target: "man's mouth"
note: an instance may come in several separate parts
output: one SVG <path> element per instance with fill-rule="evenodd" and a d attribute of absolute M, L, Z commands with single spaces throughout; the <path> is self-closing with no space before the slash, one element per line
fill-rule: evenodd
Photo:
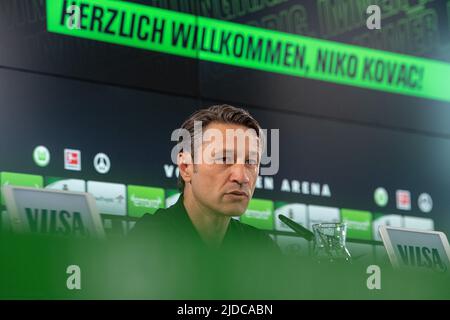
<path fill-rule="evenodd" d="M 247 193 L 243 191 L 231 191 L 226 194 L 239 197 L 243 197 L 248 198 L 248 193 Z"/>

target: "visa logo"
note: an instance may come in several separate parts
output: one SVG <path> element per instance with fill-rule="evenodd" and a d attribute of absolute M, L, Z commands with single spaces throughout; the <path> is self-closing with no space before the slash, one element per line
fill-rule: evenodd
<path fill-rule="evenodd" d="M 440 256 L 439 251 L 435 248 L 421 247 L 417 246 L 397 245 L 397 248 L 404 264 L 408 266 L 417 267 L 422 267 L 432 269 L 436 271 L 445 272 L 447 269 L 447 267 Z"/>
<path fill-rule="evenodd" d="M 25 208 L 27 218 L 31 232 L 36 233 L 42 233 L 64 235 L 79 235 L 84 236 L 88 235 L 88 231 L 83 224 L 80 212 L 75 212 L 71 213 L 62 209 L 61 211 L 55 210 L 39 209 Z"/>

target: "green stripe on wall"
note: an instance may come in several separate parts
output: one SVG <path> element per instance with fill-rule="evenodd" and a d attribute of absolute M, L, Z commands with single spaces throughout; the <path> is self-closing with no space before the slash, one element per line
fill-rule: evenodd
<path fill-rule="evenodd" d="M 47 0 L 47 30 L 51 32 L 180 56 L 246 68 L 364 88 L 437 100 L 450 101 L 450 64 L 438 61 L 366 48 L 270 30 L 178 12 L 122 1 L 100 0 Z M 69 20 L 76 22 L 66 11 L 72 3 L 80 7 L 81 13 L 80 28 L 69 28 Z"/>

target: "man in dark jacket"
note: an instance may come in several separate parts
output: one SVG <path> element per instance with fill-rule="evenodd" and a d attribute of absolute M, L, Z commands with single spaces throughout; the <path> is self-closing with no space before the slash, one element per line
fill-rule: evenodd
<path fill-rule="evenodd" d="M 213 249 L 234 244 L 233 241 L 237 241 L 241 247 L 258 244 L 272 248 L 276 247 L 270 237 L 261 231 L 232 219 L 244 214 L 253 195 L 259 170 L 262 147 L 259 124 L 247 111 L 227 105 L 220 105 L 198 111 L 189 117 L 182 125 L 181 137 L 187 141 L 181 141 L 177 159 L 179 171 L 179 180 L 182 196 L 174 207 L 160 210 L 154 216 L 146 215 L 138 221 L 133 233 L 143 237 L 152 237 L 170 234 L 172 241 L 186 241 L 190 243 L 202 243 L 207 247 Z"/>
<path fill-rule="evenodd" d="M 259 170 L 262 151 L 262 144 L 259 124 L 247 111 L 227 105 L 220 105 L 197 111 L 182 124 L 180 135 L 183 139 L 176 154 L 179 171 L 179 182 L 182 194 L 176 204 L 166 209 L 160 209 L 153 215 L 144 215 L 136 224 L 130 235 L 136 245 L 136 251 L 142 256 L 138 259 L 144 265 L 151 265 L 153 269 L 169 274 L 172 279 L 178 271 L 182 270 L 184 281 L 187 274 L 199 274 L 212 276 L 226 272 L 230 273 L 229 279 L 234 279 L 232 275 L 253 264 L 258 267 L 280 255 L 279 248 L 266 233 L 232 218 L 244 214 L 253 195 Z"/>

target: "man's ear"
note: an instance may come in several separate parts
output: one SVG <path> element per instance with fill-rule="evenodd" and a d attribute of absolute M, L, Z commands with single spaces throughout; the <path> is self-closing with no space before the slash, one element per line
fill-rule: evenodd
<path fill-rule="evenodd" d="M 192 177 L 193 171 L 192 157 L 190 153 L 186 152 L 179 152 L 177 158 L 177 164 L 179 169 L 179 173 L 186 184 L 190 182 Z"/>

